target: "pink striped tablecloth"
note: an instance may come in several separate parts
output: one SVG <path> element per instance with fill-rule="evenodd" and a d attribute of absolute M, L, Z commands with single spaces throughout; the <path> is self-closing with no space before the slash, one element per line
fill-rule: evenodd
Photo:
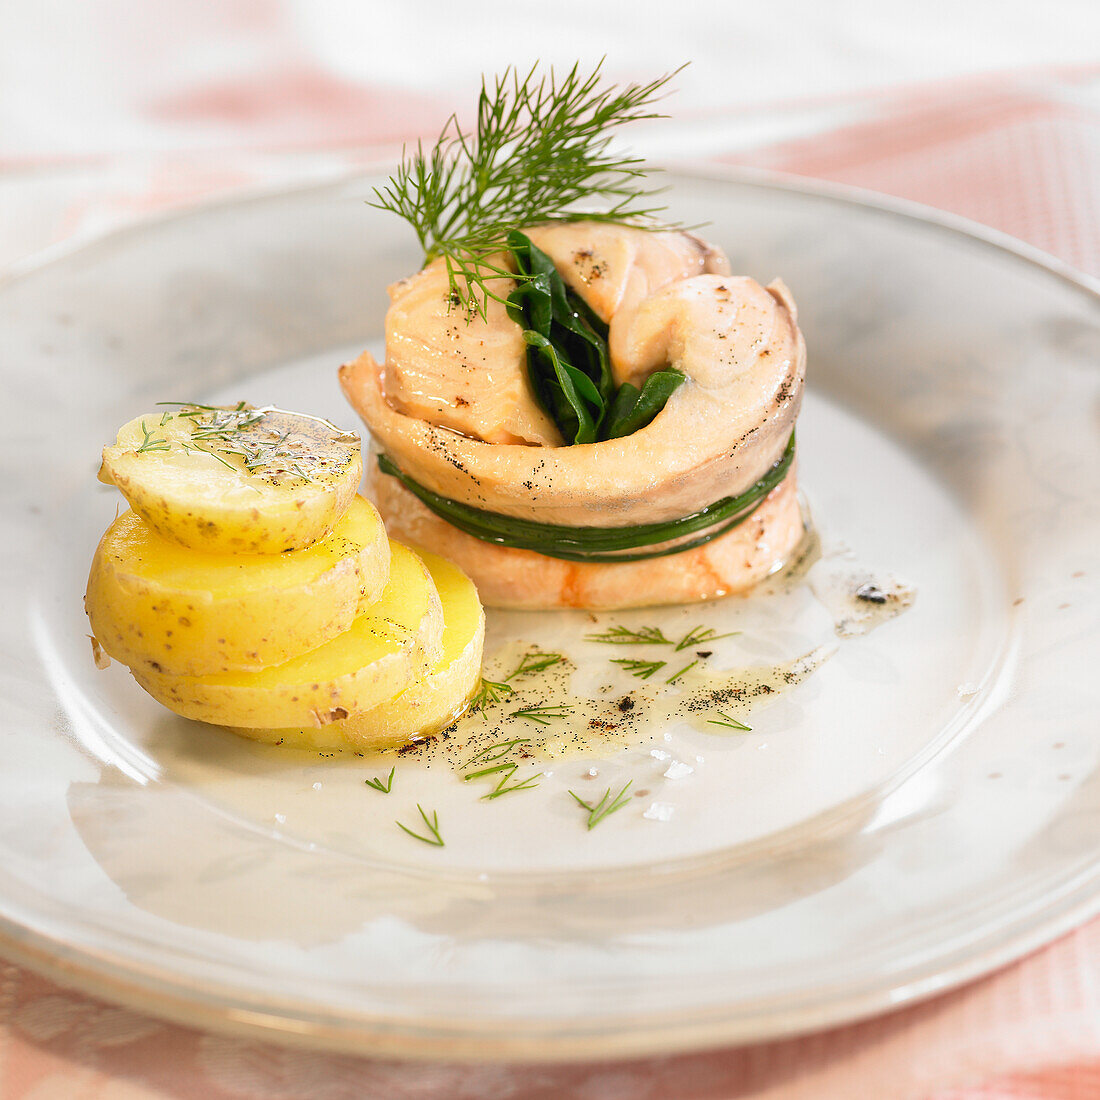
<path fill-rule="evenodd" d="M 360 1097 L 501 1100 L 622 1100 L 766 1098 L 770 1100 L 1092 1100 L 1100 1095 L 1100 924 L 1098 920 L 991 977 L 924 1003 L 872 1020 L 800 1038 L 702 1054 L 576 1066 L 470 1066 L 394 1063 L 291 1049 L 182 1028 L 73 993 L 14 965 L 0 963 L 0 1099 L 5 1100 L 131 1100 L 166 1097 L 208 1100 L 341 1100 Z M 1092 274 L 1100 273 L 1100 68 L 997 76 L 887 93 L 841 128 L 746 151 L 712 150 L 717 159 L 854 184 L 948 209 L 1012 234 Z M 326 84 L 303 72 L 294 87 L 243 88 L 176 105 L 184 113 L 261 113 L 250 121 L 285 146 L 295 134 L 322 135 L 308 157 L 269 153 L 181 154 L 0 176 L 0 194 L 37 223 L 37 243 L 79 237 L 159 209 L 262 184 L 322 177 L 378 155 L 343 145 L 350 133 L 357 142 L 394 139 L 393 113 L 379 112 L 379 93 Z M 420 103 L 398 132 L 435 128 L 434 113 Z M 373 129 L 362 120 L 386 116 Z"/>

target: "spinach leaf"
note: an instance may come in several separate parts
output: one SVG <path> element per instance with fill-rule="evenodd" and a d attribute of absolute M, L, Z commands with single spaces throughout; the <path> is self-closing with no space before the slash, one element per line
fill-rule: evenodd
<path fill-rule="evenodd" d="M 658 371 L 648 377 L 640 390 L 631 383 L 623 383 L 616 394 L 614 401 L 605 418 L 601 434 L 602 438 L 608 440 L 627 436 L 648 425 L 664 407 L 672 393 L 685 381 L 685 376 L 679 370 L 669 367 Z"/>
<path fill-rule="evenodd" d="M 628 435 L 651 422 L 684 379 L 683 373 L 668 367 L 649 377 L 641 389 L 626 383 L 616 391 L 611 372 L 607 340 L 607 328 L 581 297 L 567 287 L 551 259 L 523 233 L 514 229 L 507 234 L 507 244 L 520 274 L 527 276 L 508 297 L 506 306 L 509 317 L 522 326 L 527 346 L 527 368 L 532 387 L 542 408 L 549 414 L 569 444 L 591 443 Z"/>
<path fill-rule="evenodd" d="M 520 273 L 532 277 L 519 283 L 505 303 L 509 316 L 523 327 L 528 347 L 528 372 L 536 397 L 570 443 L 592 443 L 599 438 L 599 427 L 612 395 L 613 385 L 607 347 L 606 328 L 581 299 L 566 287 L 549 256 L 537 248 L 524 233 L 512 230 L 506 240 Z"/>
<path fill-rule="evenodd" d="M 429 509 L 456 528 L 488 543 L 533 551 L 560 560 L 583 562 L 628 562 L 680 553 L 708 542 L 745 521 L 780 482 L 787 476 L 795 455 L 795 440 L 793 432 L 784 450 L 755 484 L 736 497 L 726 497 L 680 519 L 621 527 L 581 527 L 547 524 L 486 511 L 439 495 L 410 478 L 386 454 L 378 454 L 378 466 L 385 474 L 395 477 Z"/>

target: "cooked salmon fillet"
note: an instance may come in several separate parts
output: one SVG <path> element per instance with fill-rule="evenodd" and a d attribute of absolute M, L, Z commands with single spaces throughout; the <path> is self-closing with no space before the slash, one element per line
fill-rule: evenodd
<path fill-rule="evenodd" d="M 764 287 L 749 277 L 730 275 L 724 255 L 690 235 L 583 222 L 531 228 L 527 234 L 552 259 L 564 278 L 608 324 L 612 367 L 616 382 L 641 385 L 651 373 L 671 364 L 687 377 L 650 425 L 621 439 L 565 447 L 527 385 L 520 328 L 490 306 L 488 318 L 467 325 L 462 314 L 450 316 L 458 337 L 439 325 L 446 314 L 446 278 L 430 266 L 394 296 L 384 365 L 367 354 L 340 369 L 344 392 L 369 427 L 375 445 L 408 476 L 435 493 L 489 512 L 563 526 L 619 527 L 676 520 L 752 487 L 782 455 L 799 412 L 806 358 L 793 298 L 781 281 Z M 485 603 L 512 606 L 634 606 L 706 598 L 746 589 L 784 560 L 802 534 L 793 470 L 748 522 L 697 550 L 636 563 L 572 565 L 526 551 L 497 547 L 460 533 L 430 513 L 391 477 L 370 475 L 380 510 L 395 533 L 454 559 L 475 579 Z M 445 394 L 468 373 L 472 405 L 449 405 Z M 462 373 L 441 349 L 461 347 Z M 401 304 L 410 294 L 422 294 L 432 301 Z"/>
<path fill-rule="evenodd" d="M 787 561 L 804 533 L 794 467 L 745 522 L 702 546 L 674 555 L 635 562 L 596 564 L 562 561 L 530 551 L 490 544 L 464 533 L 434 514 L 398 481 L 378 470 L 375 449 L 367 466 L 367 494 L 375 500 L 392 537 L 443 556 L 474 578 L 483 605 L 517 609 L 618 609 L 699 601 L 748 591 Z"/>
<path fill-rule="evenodd" d="M 440 258 L 415 275 L 390 286 L 391 305 L 386 318 L 386 368 L 383 387 L 387 402 L 405 414 L 489 443 L 555 445 L 563 442 L 555 425 L 535 401 L 526 370 L 526 348 L 520 327 L 508 318 L 502 301 L 488 299 L 485 317 L 469 318 L 450 302 L 446 262 Z M 504 298 L 515 284 L 505 280 L 493 289 Z"/>

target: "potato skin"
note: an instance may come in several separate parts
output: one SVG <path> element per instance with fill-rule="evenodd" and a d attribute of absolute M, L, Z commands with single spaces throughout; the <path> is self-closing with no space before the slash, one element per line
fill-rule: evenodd
<path fill-rule="evenodd" d="M 164 538 L 207 553 L 276 554 L 303 548 L 328 537 L 356 494 L 362 474 L 362 460 L 358 436 L 345 436 L 330 424 L 301 414 L 272 410 L 264 414 L 271 433 L 288 432 L 301 449 L 294 452 L 309 469 L 310 480 L 245 470 L 230 451 L 218 457 L 192 444 L 195 420 L 178 416 L 162 425 L 160 412 L 135 418 L 120 429 L 116 443 L 103 448 L 100 480 L 119 489 L 133 510 Z M 165 447 L 141 451 L 140 446 L 147 432 Z"/>
<path fill-rule="evenodd" d="M 204 554 L 166 541 L 131 511 L 116 519 L 101 540 L 91 567 L 85 604 L 94 636 L 111 657 L 146 672 L 193 676 L 238 670 L 251 671 L 283 662 L 319 646 L 348 629 L 358 613 L 380 597 L 388 577 L 390 549 L 382 523 L 372 504 L 357 496 L 329 538 L 315 546 L 277 556 Z"/>
<path fill-rule="evenodd" d="M 132 667 L 134 679 L 153 697 L 180 716 L 217 725 L 237 727 L 317 727 L 371 708 L 395 696 L 436 664 L 442 653 L 443 618 L 440 600 L 424 564 L 409 549 L 391 541 L 390 577 L 380 600 L 356 618 L 348 630 L 315 649 L 284 663 L 252 672 L 237 671 L 205 676 L 178 676 Z"/>
<path fill-rule="evenodd" d="M 111 479 L 135 512 L 162 535 L 184 546 L 208 553 L 277 554 L 308 547 L 330 535 L 340 517 L 356 494 L 362 474 L 362 460 L 359 456 L 347 480 L 325 494 L 291 498 L 275 506 L 268 504 L 245 513 L 208 505 L 195 509 L 148 490 L 145 484 L 130 474 L 122 462 L 113 472 Z"/>

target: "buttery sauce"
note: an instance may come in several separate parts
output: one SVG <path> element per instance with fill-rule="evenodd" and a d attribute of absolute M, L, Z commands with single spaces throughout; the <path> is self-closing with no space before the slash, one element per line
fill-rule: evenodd
<path fill-rule="evenodd" d="M 500 744 L 516 741 L 507 758 L 515 762 L 597 752 L 660 740 L 670 726 L 681 724 L 714 736 L 737 736 L 751 731 L 752 714 L 775 701 L 780 694 L 802 682 L 834 654 L 840 640 L 864 634 L 911 607 L 915 592 L 902 582 L 856 567 L 847 555 L 823 556 L 821 540 L 809 521 L 806 535 L 786 566 L 736 603 L 742 612 L 756 610 L 756 621 L 785 622 L 789 601 L 818 604 L 832 620 L 833 640 L 809 646 L 792 658 L 768 662 L 746 659 L 736 641 L 744 631 L 725 632 L 724 618 L 713 603 L 689 609 L 710 624 L 694 642 L 676 647 L 685 635 L 685 609 L 583 615 L 577 612 L 556 634 L 570 641 L 555 645 L 513 640 L 500 643 L 485 662 L 484 681 L 497 687 L 446 730 L 398 749 L 402 755 L 415 754 L 429 764 L 438 759 L 460 769 Z M 668 640 L 664 644 L 636 642 L 596 644 L 592 639 L 613 628 L 641 629 L 642 622 Z"/>
<path fill-rule="evenodd" d="M 519 759 L 554 758 L 657 740 L 670 723 L 683 722 L 703 732 L 725 735 L 747 732 L 750 713 L 773 700 L 777 694 L 802 681 L 833 653 L 836 647 L 822 647 L 792 661 L 769 665 L 757 665 L 724 672 L 706 671 L 705 647 L 674 654 L 656 674 L 643 680 L 619 669 L 608 656 L 606 680 L 593 696 L 576 693 L 572 685 L 577 666 L 573 660 L 563 655 L 551 666 L 534 673 L 515 675 L 515 670 L 543 653 L 537 646 L 513 642 L 495 653 L 486 665 L 485 678 L 510 689 L 479 708 L 473 709 L 438 736 L 405 746 L 399 753 L 423 752 L 426 760 L 442 753 L 461 764 L 493 746 L 521 737 L 524 743 L 514 753 Z M 654 663 L 663 659 L 653 654 Z"/>
<path fill-rule="evenodd" d="M 902 613 L 912 605 L 915 595 L 913 588 L 891 576 L 879 577 L 860 568 L 850 570 L 816 571 L 810 579 L 810 588 L 816 599 L 834 615 L 836 633 L 841 639 L 862 635 Z"/>

